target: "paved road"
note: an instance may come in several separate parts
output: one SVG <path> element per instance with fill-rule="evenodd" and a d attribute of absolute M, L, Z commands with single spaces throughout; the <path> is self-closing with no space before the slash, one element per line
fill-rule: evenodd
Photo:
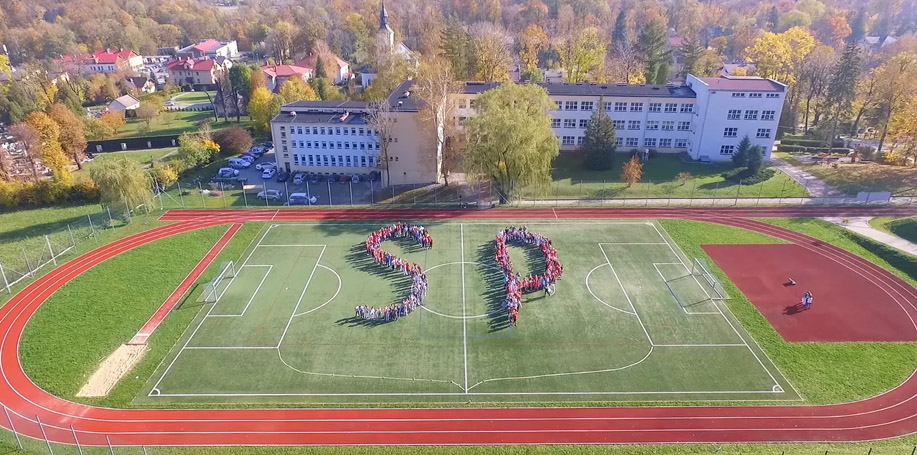
<path fill-rule="evenodd" d="M 788 162 L 776 157 L 772 157 L 770 163 L 792 178 L 793 180 L 807 188 L 811 196 L 815 197 L 836 196 L 841 196 L 844 194 L 835 188 L 807 172 L 794 166 Z"/>
<path fill-rule="evenodd" d="M 839 217 L 829 217 L 823 218 L 826 220 L 851 231 L 910 254 L 917 256 L 917 244 L 911 242 L 895 235 L 879 230 L 868 224 L 872 217 L 864 216 L 847 218 Z M 845 219 L 849 221 L 844 222 Z"/>

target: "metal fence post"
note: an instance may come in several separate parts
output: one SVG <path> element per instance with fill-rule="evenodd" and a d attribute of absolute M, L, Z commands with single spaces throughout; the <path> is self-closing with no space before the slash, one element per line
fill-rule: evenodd
<path fill-rule="evenodd" d="M 719 183 L 719 181 L 717 181 L 714 189 L 712 197 L 712 201 L 711 206 L 715 205 L 716 201 L 716 194 L 718 189 Z"/>
<path fill-rule="evenodd" d="M 306 192 L 308 196 L 307 198 L 308 204 L 309 205 L 311 206 L 312 205 L 311 200 L 312 195 L 311 194 L 309 181 L 306 178 Z"/>
<path fill-rule="evenodd" d="M 73 435 L 74 441 L 80 455 L 84 455 L 80 444 L 78 440 L 77 434 L 74 429 L 72 425 L 70 425 L 70 428 Z"/>
<path fill-rule="evenodd" d="M 148 455 L 147 452 L 146 448 L 145 446 L 141 446 L 142 452 L 144 455 Z"/>
<path fill-rule="evenodd" d="M 652 182 L 650 181 L 648 182 L 647 183 L 647 189 L 645 199 L 645 206 L 648 206 L 648 201 L 650 193 L 651 185 L 652 187 Z"/>
<path fill-rule="evenodd" d="M 244 184 L 242 184 L 242 192 L 244 204 L 247 209 L 248 206 L 247 199 L 247 195 L 244 186 Z"/>
<path fill-rule="evenodd" d="M 25 250 L 24 247 L 21 247 L 22 253 L 28 269 L 29 271 L 29 276 L 34 278 L 34 272 L 33 272 Z"/>
<path fill-rule="evenodd" d="M 353 181 L 351 180 L 349 184 L 350 200 L 350 205 L 352 206 L 354 205 L 353 196 Z"/>
<path fill-rule="evenodd" d="M 327 182 L 328 193 L 329 201 L 329 205 L 333 205 L 331 187 L 331 183 L 330 178 Z"/>
<path fill-rule="evenodd" d="M 110 438 L 107 434 L 105 435 L 107 444 L 110 450 L 110 454 L 113 455 L 115 455 L 113 448 L 113 447 L 111 444 Z"/>
<path fill-rule="evenodd" d="M 106 210 L 109 217 L 110 225 L 113 225 L 113 219 L 110 211 L 110 207 L 108 206 L 106 206 Z M 127 205 L 125 201 L 126 208 L 129 210 L 129 208 L 127 208 Z"/>
<path fill-rule="evenodd" d="M 786 179 L 784 179 L 784 183 L 781 190 L 780 196 L 778 200 L 778 205 L 782 205 L 782 199 L 784 196 L 784 194 L 785 188 L 787 184 L 788 178 Z"/>
<path fill-rule="evenodd" d="M 370 182 L 371 198 L 371 202 L 370 200 L 371 205 L 374 205 L 374 182 L 372 179 Z"/>
<path fill-rule="evenodd" d="M 693 206 L 693 200 L 696 188 L 697 179 L 692 179 L 692 188 L 689 201 L 689 206 Z"/>
<path fill-rule="evenodd" d="M 177 182 L 178 193 L 180 197 L 180 200 L 182 208 L 186 207 L 185 206 L 183 198 L 183 192 L 180 183 L 180 181 Z"/>
<path fill-rule="evenodd" d="M 734 206 L 737 206 L 737 202 L 740 194 L 740 192 L 742 185 L 742 179 L 740 179 L 738 184 L 737 186 L 737 190 L 734 203 Z"/>
<path fill-rule="evenodd" d="M 206 207 L 206 202 L 205 204 L 203 190 L 201 182 L 198 182 L 199 189 L 200 193 L 201 203 L 202 201 L 202 207 Z"/>
<path fill-rule="evenodd" d="M 92 221 L 90 215 L 87 215 L 87 218 L 89 222 L 91 233 L 92 236 L 94 237 L 98 245 L 98 238 L 96 234 L 95 233 Z"/>
<path fill-rule="evenodd" d="M 392 193 L 392 198 L 391 203 L 393 204 L 395 201 L 395 189 L 393 184 L 391 185 Z M 389 182 L 390 184 L 392 183 L 390 182 Z"/>
<path fill-rule="evenodd" d="M 223 184 L 223 182 L 219 182 L 222 199 L 224 208 L 228 207 L 227 206 L 225 195 L 225 190 Z"/>
<path fill-rule="evenodd" d="M 68 232 L 71 239 L 71 246 L 75 249 L 76 247 L 75 240 L 74 236 L 72 232 L 71 226 L 68 223 L 67 228 L 68 226 Z"/>
<path fill-rule="evenodd" d="M 287 199 L 287 201 L 288 205 L 290 201 L 289 196 L 290 196 L 287 182 L 285 180 L 284 182 L 284 186 Z"/>
<path fill-rule="evenodd" d="M 53 251 L 49 238 L 47 235 L 45 235 L 46 243 L 50 253 L 52 261 L 53 262 L 56 267 L 57 265 L 56 258 Z"/>
<path fill-rule="evenodd" d="M 916 196 L 917 194 L 917 187 L 915 187 L 914 192 L 913 190 L 908 204 L 909 205 L 910 205 L 914 203 L 915 194 Z M 917 447 L 914 448 L 917 449 Z"/>
<path fill-rule="evenodd" d="M 10 428 L 14 434 L 15 438 L 16 438 L 17 444 L 20 450 L 23 448 L 19 435 L 15 427 L 8 410 L 6 406 L 2 405 L 5 414 L 10 425 Z"/>
<path fill-rule="evenodd" d="M 11 291 L 10 286 L 2 266 L 2 263 L 0 263 L 0 276 L 2 276 L 4 283 L 4 285 L 8 292 L 9 293 L 11 294 Z"/>
<path fill-rule="evenodd" d="M 39 426 L 39 428 L 46 443 L 49 451 L 49 454 L 53 455 L 53 451 L 45 431 L 42 423 L 38 415 L 36 415 L 36 420 Z"/>
<path fill-rule="evenodd" d="M 763 191 L 763 187 L 764 181 L 762 181 L 759 186 L 759 191 L 756 202 L 756 206 L 760 204 L 761 194 L 762 196 Z"/>

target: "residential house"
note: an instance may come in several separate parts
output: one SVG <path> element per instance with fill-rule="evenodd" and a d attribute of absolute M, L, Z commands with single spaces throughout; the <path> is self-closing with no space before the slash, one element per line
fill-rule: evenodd
<path fill-rule="evenodd" d="M 154 93 L 156 90 L 156 85 L 155 81 L 147 77 L 143 76 L 136 76 L 127 78 L 131 83 L 137 89 L 139 93 Z"/>
<path fill-rule="evenodd" d="M 181 58 L 172 61 L 167 64 L 166 69 L 168 80 L 176 85 L 183 86 L 189 86 L 197 90 L 211 90 L 216 88 L 217 81 L 221 73 L 228 70 L 233 63 L 229 60 L 224 60 L 222 65 L 218 61 L 210 58 L 195 59 L 191 58 Z"/>
<path fill-rule="evenodd" d="M 323 64 L 328 78 L 334 83 L 343 83 L 350 79 L 351 73 L 349 63 L 340 58 L 333 53 L 323 58 Z M 316 54 L 310 54 L 295 64 L 296 66 L 309 69 L 313 73 L 314 73 L 318 58 Z"/>
<path fill-rule="evenodd" d="M 261 68 L 265 75 L 267 82 L 267 88 L 272 91 L 278 91 L 281 86 L 288 80 L 293 77 L 297 77 L 306 83 L 313 77 L 313 70 L 310 68 L 302 67 L 297 65 L 264 65 Z"/>

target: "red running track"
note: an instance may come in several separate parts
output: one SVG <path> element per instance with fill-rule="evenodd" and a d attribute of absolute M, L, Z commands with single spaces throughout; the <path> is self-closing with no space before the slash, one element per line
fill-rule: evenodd
<path fill-rule="evenodd" d="M 462 211 L 415 210 L 275 211 L 176 211 L 167 213 L 162 219 L 183 220 L 116 241 L 70 261 L 32 283 L 0 309 L 0 401 L 12 412 L 12 423 L 0 415 L 0 426 L 13 424 L 20 433 L 40 438 L 42 428 L 52 442 L 73 443 L 75 433 L 83 445 L 104 445 L 108 434 L 113 445 L 264 445 L 317 444 L 529 444 L 614 443 L 864 441 L 891 438 L 917 432 L 917 375 L 912 374 L 903 384 L 879 396 L 856 402 L 826 406 L 642 407 L 592 408 L 312 409 L 108 409 L 78 404 L 50 395 L 30 381 L 19 362 L 18 347 L 27 321 L 51 294 L 84 271 L 113 256 L 164 237 L 209 226 L 253 220 L 504 218 L 514 219 L 648 217 L 699 219 L 761 232 L 792 242 L 839 263 L 865 278 L 878 282 L 910 316 L 917 316 L 917 290 L 885 270 L 846 251 L 792 231 L 744 218 L 751 216 L 815 216 L 823 214 L 854 216 L 850 209 L 784 209 L 776 210 L 644 210 L 558 209 Z M 855 210 L 855 214 L 907 215 L 915 212 L 898 209 Z M 38 415 L 44 427 L 34 423 Z"/>

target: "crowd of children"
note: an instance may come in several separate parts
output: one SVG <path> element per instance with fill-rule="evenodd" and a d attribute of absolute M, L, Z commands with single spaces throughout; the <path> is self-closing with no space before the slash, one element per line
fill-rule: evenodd
<path fill-rule="evenodd" d="M 504 274 L 506 298 L 504 302 L 510 324 L 514 326 L 517 324 L 522 294 L 544 290 L 546 296 L 554 294 L 554 282 L 562 277 L 563 267 L 557 258 L 557 252 L 550 239 L 540 234 L 528 231 L 524 226 L 519 228 L 511 227 L 498 232 L 495 239 L 496 254 L 495 258 Z M 515 272 L 506 246 L 508 241 L 509 243 L 533 244 L 539 247 L 545 256 L 545 271 L 543 275 L 530 275 L 524 278 L 520 273 Z"/>
<path fill-rule="evenodd" d="M 424 300 L 427 289 L 427 278 L 420 266 L 385 251 L 381 247 L 381 241 L 410 236 L 425 249 L 433 248 L 433 238 L 423 226 L 399 223 L 382 228 L 370 234 L 366 241 L 366 251 L 372 256 L 376 263 L 400 272 L 405 276 L 410 276 L 412 281 L 410 294 L 398 305 L 394 304 L 383 307 L 375 307 L 360 305 L 355 308 L 355 317 L 359 319 L 372 320 L 382 322 L 394 321 L 409 314 L 424 304 Z"/>

